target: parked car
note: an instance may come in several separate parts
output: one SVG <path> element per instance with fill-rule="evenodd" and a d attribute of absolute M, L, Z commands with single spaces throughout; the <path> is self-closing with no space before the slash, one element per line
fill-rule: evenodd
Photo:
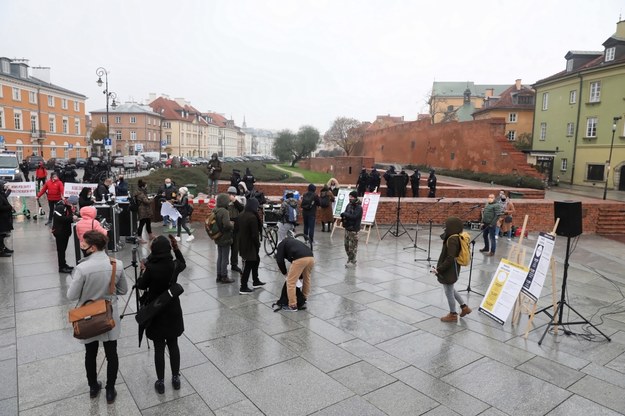
<path fill-rule="evenodd" d="M 69 163 L 75 166 L 75 168 L 84 168 L 84 167 L 86 164 L 86 159 L 84 158 L 70 158 L 68 162 Z"/>
<path fill-rule="evenodd" d="M 120 167 L 124 165 L 124 156 L 118 155 L 111 157 L 111 166 L 118 167 Z"/>
<path fill-rule="evenodd" d="M 182 167 L 190 167 L 191 165 L 191 164 L 187 159 L 183 158 L 182 157 L 180 163 Z M 172 157 L 165 162 L 165 166 L 167 167 L 171 167 L 173 159 Z"/>
<path fill-rule="evenodd" d="M 44 163 L 45 166 L 46 162 L 43 158 L 43 157 L 35 155 L 31 155 L 26 158 L 29 166 L 29 170 L 35 170 L 38 166 L 40 162 Z"/>
<path fill-rule="evenodd" d="M 19 162 L 17 156 L 15 152 L 0 152 L 0 179 L 7 182 L 20 182 L 24 180 L 24 178 L 19 166 Z"/>

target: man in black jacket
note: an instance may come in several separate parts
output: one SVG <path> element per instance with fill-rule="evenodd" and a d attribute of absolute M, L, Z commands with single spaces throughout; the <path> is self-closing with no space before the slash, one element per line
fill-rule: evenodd
<path fill-rule="evenodd" d="M 358 195 L 360 197 L 364 196 L 364 194 L 367 190 L 367 185 L 369 178 L 369 176 L 367 172 L 366 173 L 366 168 L 363 167 L 359 176 L 357 180 L 356 186 Z"/>
<path fill-rule="evenodd" d="M 386 196 L 389 197 L 395 197 L 395 190 L 393 184 L 393 178 L 396 174 L 395 168 L 392 164 L 386 172 L 385 172 L 383 176 L 385 180 L 387 189 L 386 192 Z"/>
<path fill-rule="evenodd" d="M 380 184 L 381 178 L 375 167 L 373 167 L 369 175 L 369 178 L 367 188 L 369 192 L 375 192 L 376 188 L 379 188 Z"/>
<path fill-rule="evenodd" d="M 74 206 L 78 201 L 78 197 L 74 195 L 67 199 L 67 198 L 56 203 L 54 208 L 52 232 L 56 240 L 57 256 L 59 272 L 64 273 L 72 273 L 73 267 L 67 266 L 65 254 L 72 231 L 71 225 L 77 218 L 74 211 Z"/>
<path fill-rule="evenodd" d="M 360 231 L 363 211 L 356 190 L 349 193 L 349 203 L 343 213 L 341 213 L 342 224 L 345 229 L 345 235 L 344 242 L 345 250 L 348 256 L 348 260 L 345 266 L 346 268 L 350 267 L 350 262 L 355 268 L 356 264 L 356 260 L 358 241 L 358 232 Z"/>
<path fill-rule="evenodd" d="M 303 280 L 302 292 L 305 298 L 308 298 L 310 291 L 311 274 L 315 262 L 312 250 L 304 243 L 294 238 L 288 237 L 281 241 L 277 248 L 276 259 L 277 264 L 283 275 L 286 275 L 287 294 L 289 302 L 289 306 L 282 307 L 285 311 L 298 311 L 296 292 L 296 287 L 297 281 L 301 275 Z M 291 265 L 287 276 L 287 270 L 285 260 L 289 261 Z"/>

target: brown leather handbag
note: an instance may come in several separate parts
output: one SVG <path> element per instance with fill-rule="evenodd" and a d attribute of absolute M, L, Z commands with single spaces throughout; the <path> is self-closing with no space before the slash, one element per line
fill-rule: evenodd
<path fill-rule="evenodd" d="M 78 339 L 88 339 L 102 334 L 112 330 L 115 326 L 115 321 L 113 317 L 113 310 L 111 301 L 103 299 L 96 300 L 87 300 L 82 306 L 69 310 L 69 322 L 73 325 L 74 337 Z M 109 287 L 109 293 L 114 296 L 115 290 L 116 260 L 111 258 L 110 261 L 112 268 L 111 277 Z"/>

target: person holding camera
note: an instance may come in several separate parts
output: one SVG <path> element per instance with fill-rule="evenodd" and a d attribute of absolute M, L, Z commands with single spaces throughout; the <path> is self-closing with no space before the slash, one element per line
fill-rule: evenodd
<path fill-rule="evenodd" d="M 222 169 L 221 163 L 218 158 L 218 153 L 213 153 L 209 162 L 207 166 L 208 178 L 208 192 L 209 196 L 216 196 L 218 191 L 218 182 Z"/>
<path fill-rule="evenodd" d="M 165 390 L 164 376 L 165 372 L 165 347 L 167 346 L 172 377 L 172 385 L 175 390 L 179 390 L 181 386 L 180 375 L 180 350 L 178 344 L 178 339 L 184 331 L 183 314 L 179 297 L 174 297 L 148 322 L 145 335 L 154 342 L 154 360 L 157 378 L 154 385 L 158 394 L 164 394 Z M 141 264 L 142 275 L 137 281 L 137 287 L 141 290 L 147 290 L 146 303 L 152 302 L 169 289 L 172 284 L 177 282 L 179 274 L 186 268 L 186 262 L 173 236 L 169 234 L 169 239 L 163 236 L 156 237 L 151 244 L 151 253 Z M 175 260 L 171 255 L 173 249 Z"/>

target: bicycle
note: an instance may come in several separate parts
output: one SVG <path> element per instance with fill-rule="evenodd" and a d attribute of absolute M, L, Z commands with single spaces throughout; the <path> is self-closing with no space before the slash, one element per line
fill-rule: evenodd
<path fill-rule="evenodd" d="M 263 228 L 261 236 L 263 240 L 263 247 L 267 255 L 272 256 L 277 249 L 278 241 L 278 223 L 281 218 L 279 207 L 277 210 L 272 203 L 263 207 Z M 308 236 L 302 233 L 296 233 L 295 229 L 287 231 L 287 238 L 294 238 L 303 242 L 312 249 L 312 242 L 310 242 Z"/>

